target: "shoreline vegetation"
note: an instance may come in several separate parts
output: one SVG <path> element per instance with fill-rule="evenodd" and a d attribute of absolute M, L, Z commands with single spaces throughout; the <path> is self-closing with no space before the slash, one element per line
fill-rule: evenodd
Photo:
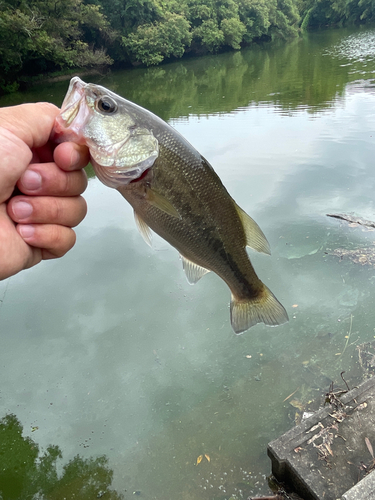
<path fill-rule="evenodd" d="M 141 65 L 150 66 L 187 56 L 196 56 L 240 49 L 251 44 L 279 39 L 288 39 L 298 36 L 301 32 L 325 27 L 367 23 L 375 21 L 375 4 L 370 0 L 156 0 L 0 0 L 0 95 L 23 89 L 32 84 L 43 81 L 58 81 L 68 78 L 71 73 L 90 74 L 105 71 L 108 67 L 121 68 Z"/>

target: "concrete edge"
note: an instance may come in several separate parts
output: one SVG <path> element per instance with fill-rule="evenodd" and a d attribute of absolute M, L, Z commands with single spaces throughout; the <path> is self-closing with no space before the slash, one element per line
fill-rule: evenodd
<path fill-rule="evenodd" d="M 319 500 L 312 492 L 309 484 L 309 478 L 304 479 L 295 471 L 292 462 L 288 460 L 288 456 L 301 442 L 301 435 L 307 435 L 310 429 L 324 419 L 330 416 L 333 408 L 329 405 L 318 410 L 311 416 L 297 426 L 294 427 L 278 438 L 270 442 L 267 447 L 267 452 L 272 464 L 272 473 L 279 481 L 284 482 L 292 486 L 301 495 L 305 495 L 306 500 Z M 374 380 L 370 378 L 359 386 L 342 395 L 340 399 L 343 404 L 348 405 L 352 400 L 355 406 L 366 400 L 366 392 L 374 386 Z M 371 473 L 350 489 L 344 495 L 348 494 L 370 476 L 372 478 L 366 481 L 363 491 L 361 489 L 355 490 L 353 494 L 359 491 L 358 496 L 343 496 L 341 500 L 375 500 L 375 476 Z"/>
<path fill-rule="evenodd" d="M 355 485 L 343 495 L 342 494 L 341 500 L 375 500 L 375 471 L 373 471 L 363 478 L 360 482 Z"/>

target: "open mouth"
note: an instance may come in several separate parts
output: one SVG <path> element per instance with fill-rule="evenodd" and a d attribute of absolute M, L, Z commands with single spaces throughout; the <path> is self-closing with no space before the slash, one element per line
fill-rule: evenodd
<path fill-rule="evenodd" d="M 60 115 L 61 119 L 66 127 L 69 127 L 74 120 L 77 116 L 80 108 L 81 100 L 82 99 L 80 99 L 75 102 L 66 108 Z"/>
<path fill-rule="evenodd" d="M 85 95 L 85 83 L 78 77 L 76 77 L 71 80 L 69 88 L 65 98 L 62 104 L 60 118 L 66 127 L 69 127 L 77 117 L 81 108 L 85 107 L 81 105 L 82 101 Z"/>

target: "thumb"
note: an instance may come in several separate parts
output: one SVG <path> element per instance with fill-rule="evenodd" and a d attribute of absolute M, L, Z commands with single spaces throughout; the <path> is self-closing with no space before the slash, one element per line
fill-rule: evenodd
<path fill-rule="evenodd" d="M 18 137 L 30 148 L 37 148 L 46 144 L 52 131 L 55 119 L 59 112 L 59 108 L 50 103 L 45 102 L 43 103 L 32 103 L 15 106 L 7 107 L 0 109 L 0 126 L 8 130 Z"/>
<path fill-rule="evenodd" d="M 18 137 L 6 129 L 0 127 L 0 156 L 1 160 L 0 165 L 0 203 L 5 202 L 11 196 L 17 181 L 26 169 L 30 162 L 32 157 L 32 153 L 28 146 Z"/>

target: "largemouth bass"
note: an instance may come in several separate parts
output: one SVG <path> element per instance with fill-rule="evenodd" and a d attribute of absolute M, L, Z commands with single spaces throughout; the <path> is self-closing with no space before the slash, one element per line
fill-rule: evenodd
<path fill-rule="evenodd" d="M 246 246 L 269 255 L 269 244 L 260 228 L 234 201 L 209 163 L 175 130 L 154 114 L 102 87 L 94 84 L 86 84 L 76 76 L 71 82 L 55 125 L 55 137 L 56 141 L 71 140 L 89 147 L 92 163 L 97 176 L 107 186 L 117 189 L 133 207 L 137 225 L 146 242 L 150 244 L 151 238 L 150 228 L 178 250 L 189 282 L 194 284 L 207 272 L 212 271 L 225 281 L 231 291 L 231 322 L 234 332 L 240 333 L 261 322 L 274 327 L 285 322 L 289 319 L 284 308 L 271 292 L 256 275 L 246 251 Z"/>

